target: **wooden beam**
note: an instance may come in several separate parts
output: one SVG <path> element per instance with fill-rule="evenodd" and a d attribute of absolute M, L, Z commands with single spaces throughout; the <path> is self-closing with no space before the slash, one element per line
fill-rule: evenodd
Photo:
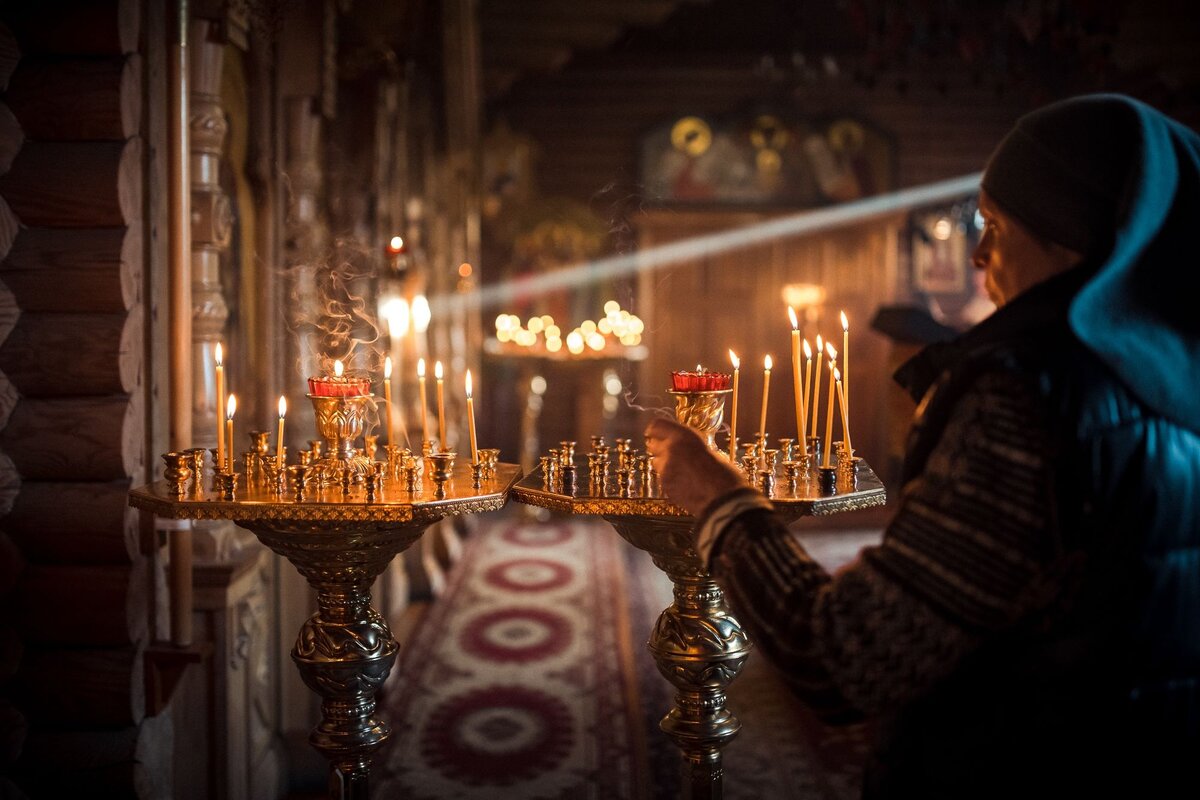
<path fill-rule="evenodd" d="M 42 57 L 23 59 L 12 77 L 6 99 L 28 139 L 41 141 L 102 140 L 122 141 L 134 132 L 126 126 L 124 120 L 136 121 L 140 113 L 140 92 L 122 91 L 123 81 L 139 82 L 138 60 L 121 57 L 82 59 L 60 59 Z M 135 73 L 126 78 L 126 71 Z"/>
<path fill-rule="evenodd" d="M 136 138 L 125 142 L 27 142 L 17 155 L 9 172 L 0 179 L 0 191 L 23 225 L 72 228 L 119 226 L 140 217 L 140 143 Z"/>
<path fill-rule="evenodd" d="M 44 228 L 23 228 L 16 237 L 6 259 L 0 263 L 0 279 L 11 289 L 23 313 L 49 312 L 118 313 L 130 309 L 137 295 L 141 259 L 142 225 L 127 227 L 66 229 Z"/>
<path fill-rule="evenodd" d="M 498 17 L 512 20 L 543 19 L 593 20 L 624 25 L 648 26 L 659 23 L 673 12 L 678 4 L 677 0 L 573 0 L 569 3 L 558 0 L 488 0 L 481 4 L 481 23 L 486 24 L 488 19 Z"/>
<path fill-rule="evenodd" d="M 141 316 L 134 314 L 60 314 L 22 313 L 14 329 L 0 347 L 0 368 L 25 398 L 106 395 L 133 391 L 138 380 L 137 367 L 141 362 L 139 345 L 142 328 Z"/>
<path fill-rule="evenodd" d="M 148 581 L 142 575 L 130 574 L 141 566 L 42 565 L 27 567 L 12 599 L 19 628 L 26 643 L 58 647 L 107 647 L 131 645 L 146 638 L 148 625 L 147 604 Z M 66 587 L 85 588 L 87 601 L 81 603 L 77 592 L 67 591 Z"/>
<path fill-rule="evenodd" d="M 23 479 L 54 481 L 106 481 L 127 478 L 141 461 L 141 449 L 132 435 L 126 436 L 126 429 L 140 430 L 140 412 L 128 396 L 97 398 L 51 399 L 24 398 L 12 412 L 8 425 L 0 435 L 0 446 L 12 460 Z"/>
<path fill-rule="evenodd" d="M 52 649 L 30 648 L 23 658 L 10 695 L 24 711 L 36 710 L 35 718 L 41 720 L 70 720 L 73 728 L 100 727 L 122 727 L 138 724 L 145 715 L 144 665 L 141 649 L 134 647 L 71 649 L 56 648 Z"/>
<path fill-rule="evenodd" d="M 138 555 L 136 524 L 128 522 L 127 496 L 129 480 L 96 483 L 27 481 L 23 484 L 10 512 L 3 522 L 4 529 L 20 547 L 25 559 L 34 564 L 131 564 Z"/>

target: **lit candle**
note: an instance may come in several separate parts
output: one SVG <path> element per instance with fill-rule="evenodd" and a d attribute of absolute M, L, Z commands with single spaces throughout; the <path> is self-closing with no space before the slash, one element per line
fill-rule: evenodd
<path fill-rule="evenodd" d="M 445 429 L 443 366 L 439 359 L 435 364 L 436 392 L 436 396 L 438 419 L 439 441 L 442 452 L 447 452 L 447 441 Z"/>
<path fill-rule="evenodd" d="M 828 394 L 823 465 L 827 467 L 831 465 L 831 447 L 832 425 L 834 410 L 834 401 L 835 383 L 832 376 L 835 365 L 837 353 L 831 343 L 826 341 L 825 345 L 829 355 L 829 368 L 831 372 L 831 377 Z"/>
<path fill-rule="evenodd" d="M 760 422 L 759 439 L 762 445 L 762 450 L 766 450 L 765 427 L 768 403 L 770 376 L 772 365 L 772 360 L 770 354 L 764 357 L 764 382 Z"/>
<path fill-rule="evenodd" d="M 852 458 L 853 453 L 848 425 L 847 407 L 843 385 L 839 371 L 835 368 L 833 376 L 837 386 L 842 418 L 844 439 L 844 448 L 848 458 Z"/>
<path fill-rule="evenodd" d="M 806 442 L 806 428 L 800 355 L 800 339 L 797 318 L 793 308 L 789 305 L 788 310 L 789 319 L 792 325 L 791 337 L 794 398 L 797 432 L 801 443 Z"/>
<path fill-rule="evenodd" d="M 739 357 L 730 349 L 729 354 L 733 369 L 730 427 L 729 448 L 729 460 L 736 463 L 736 430 L 738 403 L 738 392 L 740 365 Z"/>
<path fill-rule="evenodd" d="M 384 386 L 386 414 L 387 437 L 386 442 L 389 447 L 393 444 L 393 426 L 392 403 L 391 381 L 392 369 L 392 361 L 390 357 L 385 357 L 384 370 Z"/>
<path fill-rule="evenodd" d="M 233 419 L 236 409 L 236 396 L 231 393 L 228 397 L 226 415 L 226 434 L 229 444 L 228 451 L 228 472 L 233 474 L 235 461 L 234 450 L 234 436 Z"/>
<path fill-rule="evenodd" d="M 287 407 L 286 397 L 281 395 L 278 402 L 278 422 L 277 445 L 276 457 L 282 462 L 284 455 L 284 438 L 285 418 Z"/>
<path fill-rule="evenodd" d="M 843 329 L 843 348 L 841 353 L 841 357 L 844 388 L 846 398 L 847 408 L 849 402 L 850 392 L 849 379 L 848 336 L 848 319 L 844 311 L 840 311 L 840 318 Z"/>
<path fill-rule="evenodd" d="M 470 371 L 468 368 L 465 379 L 466 407 L 467 412 L 470 448 L 471 464 L 478 463 L 476 432 L 473 404 L 472 380 Z"/>
<path fill-rule="evenodd" d="M 425 360 L 422 357 L 418 362 L 419 394 L 422 430 L 422 441 L 429 441 L 427 413 L 426 376 Z"/>
<path fill-rule="evenodd" d="M 813 374 L 812 350 L 806 337 L 802 343 L 806 361 L 805 376 L 805 380 L 802 388 L 802 392 L 804 400 L 804 417 L 807 422 L 809 404 L 811 402 L 808 397 L 809 392 L 809 388 L 812 384 Z M 801 453 L 807 453 L 807 435 L 800 440 Z"/>
<path fill-rule="evenodd" d="M 821 337 L 818 333 L 816 337 L 816 345 L 817 357 L 814 381 L 811 393 L 811 427 L 814 436 L 818 435 L 818 420 L 821 378 L 822 371 L 821 368 L 824 349 Z"/>
<path fill-rule="evenodd" d="M 334 365 L 334 370 L 335 378 L 340 379 L 343 377 L 344 371 L 344 366 L 342 360 L 335 360 Z"/>
<path fill-rule="evenodd" d="M 226 417 L 225 408 L 224 374 L 223 365 L 223 354 L 222 345 L 218 342 L 215 346 L 217 415 L 217 464 L 214 469 L 219 472 L 224 468 L 225 460 L 225 427 L 224 422 Z"/>

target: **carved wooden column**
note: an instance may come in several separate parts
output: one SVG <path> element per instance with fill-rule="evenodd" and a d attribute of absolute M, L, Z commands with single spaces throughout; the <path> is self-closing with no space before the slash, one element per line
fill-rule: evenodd
<path fill-rule="evenodd" d="M 196 522 L 196 566 L 195 573 L 197 634 L 213 644 L 211 673 L 199 700 L 211 728 L 212 749 L 206 774 L 176 786 L 182 791 L 229 798 L 275 798 L 283 787 L 283 769 L 275 696 L 278 671 L 273 669 L 268 634 L 274 627 L 270 557 L 249 533 L 226 522 Z M 215 389 L 215 347 L 223 342 L 227 388 L 246 400 L 268 375 L 259 373 L 257 358 L 245 347 L 238 347 L 227 332 L 230 310 L 223 278 L 221 265 L 229 263 L 234 206 L 220 183 L 231 121 L 222 99 L 226 46 L 229 21 L 194 20 L 189 28 L 192 245 L 194 436 L 197 446 L 215 447 L 217 416 Z M 254 308 L 245 308 L 236 328 L 245 332 L 255 322 Z M 246 449 L 245 436 L 227 444 L 235 457 Z"/>

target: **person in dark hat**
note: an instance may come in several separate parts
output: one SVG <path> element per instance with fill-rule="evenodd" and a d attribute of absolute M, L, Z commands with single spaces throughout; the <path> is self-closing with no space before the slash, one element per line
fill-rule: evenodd
<path fill-rule="evenodd" d="M 815 563 L 772 512 L 770 503 L 688 429 L 660 418 L 645 431 L 666 494 L 697 517 L 697 549 L 724 590 L 736 615 L 801 697 L 830 718 L 877 717 L 877 738 L 863 778 L 865 798 L 1090 797 L 1200 797 L 1200 329 L 1195 228 L 1200 221 L 1200 135 L 1134 99 L 1117 95 L 1089 95 L 1055 103 L 1022 117 L 993 153 L 982 179 L 979 206 L 986 224 L 973 258 L 999 310 L 953 342 L 921 353 L 896 375 L 920 406 L 909 439 L 898 506 L 881 542 L 834 576 Z"/>

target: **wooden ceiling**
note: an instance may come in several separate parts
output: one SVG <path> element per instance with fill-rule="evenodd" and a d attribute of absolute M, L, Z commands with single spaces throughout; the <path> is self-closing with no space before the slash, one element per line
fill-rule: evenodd
<path fill-rule="evenodd" d="M 487 102 L 492 105 L 502 98 L 520 78 L 549 74 L 563 67 L 577 54 L 606 50 L 632 30 L 659 26 L 682 5 L 708 4 L 710 0 L 480 0 L 478 9 L 484 91 Z"/>

